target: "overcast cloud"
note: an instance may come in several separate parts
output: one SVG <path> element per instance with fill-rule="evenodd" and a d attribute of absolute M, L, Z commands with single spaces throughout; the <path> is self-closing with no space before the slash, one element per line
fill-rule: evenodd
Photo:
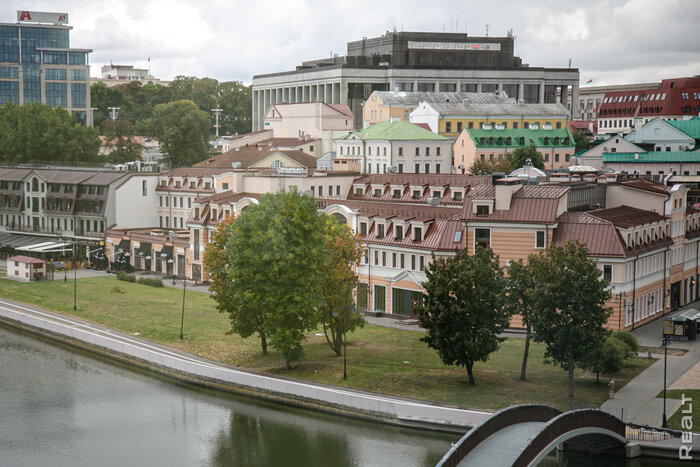
<path fill-rule="evenodd" d="M 391 29 L 410 31 L 464 31 L 473 36 L 491 35 L 503 37 L 510 28 L 516 37 L 515 53 L 532 66 L 567 67 L 569 59 L 580 71 L 582 85 L 593 78 L 593 85 L 636 83 L 700 74 L 700 3 L 696 0 L 635 0 L 621 1 L 515 0 L 463 1 L 443 0 L 356 0 L 350 1 L 288 0 L 239 1 L 233 0 L 3 0 L 0 22 L 16 22 L 16 10 L 67 12 L 72 26 L 71 47 L 91 48 L 92 76 L 100 76 L 99 67 L 110 62 L 147 68 L 149 56 L 152 74 L 161 80 L 180 75 L 216 78 L 221 81 L 237 80 L 250 83 L 253 75 L 291 70 L 303 61 L 346 53 L 346 42 L 380 35 Z"/>

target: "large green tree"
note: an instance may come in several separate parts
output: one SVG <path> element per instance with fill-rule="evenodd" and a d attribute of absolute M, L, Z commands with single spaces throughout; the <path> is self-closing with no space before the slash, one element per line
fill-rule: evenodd
<path fill-rule="evenodd" d="M 504 294 L 505 280 L 497 257 L 490 248 L 479 247 L 474 255 L 470 256 L 465 249 L 456 250 L 456 256 L 446 259 L 434 259 L 426 270 L 427 281 L 423 284 L 425 291 L 422 305 L 417 309 L 420 322 L 427 332 L 421 339 L 437 351 L 443 362 L 448 365 L 465 366 L 470 384 L 475 384 L 473 369 L 474 363 L 478 361 L 486 361 L 491 353 L 497 350 L 503 339 L 497 336 L 508 326 L 510 315 L 504 306 Z"/>
<path fill-rule="evenodd" d="M 99 152 L 100 143 L 96 129 L 83 126 L 65 110 L 59 107 L 55 108 L 39 103 L 32 103 L 20 106 L 8 103 L 0 108 L 0 163 L 71 163 L 76 164 L 89 163 L 93 164 L 102 162 Z"/>
<path fill-rule="evenodd" d="M 501 172 L 507 174 L 511 172 L 511 167 L 509 161 L 505 159 L 501 161 L 482 161 L 478 160 L 473 163 L 468 169 L 469 174 L 478 176 L 479 175 L 490 175 L 494 172 Z"/>
<path fill-rule="evenodd" d="M 220 119 L 220 134 L 225 134 L 232 135 L 236 133 L 241 134 L 247 133 L 251 131 L 252 94 L 251 90 L 251 86 L 246 86 L 237 81 L 219 83 L 218 91 L 218 108 L 222 108 L 222 113 Z"/>
<path fill-rule="evenodd" d="M 154 108 L 154 124 L 153 131 L 160 142 L 161 148 L 165 154 L 164 160 L 172 167 L 190 166 L 207 158 L 209 154 L 209 139 L 211 135 L 211 129 L 209 117 L 206 113 L 198 109 L 192 101 L 186 99 L 166 104 L 160 104 Z"/>
<path fill-rule="evenodd" d="M 351 332 L 365 323 L 364 317 L 355 311 L 352 292 L 357 286 L 357 277 L 355 270 L 361 260 L 361 250 L 356 239 L 351 232 L 347 225 L 340 225 L 333 216 L 324 215 L 325 219 L 324 242 L 325 253 L 323 257 L 322 274 L 320 281 L 321 288 L 324 300 L 322 305 L 318 307 L 318 320 L 322 324 L 327 343 L 336 354 L 340 357 L 346 332 Z"/>
<path fill-rule="evenodd" d="M 263 354 L 267 353 L 267 340 L 283 354 L 288 368 L 303 355 L 302 343 L 307 332 L 317 325 L 316 309 L 324 303 L 320 283 L 324 261 L 324 218 L 318 213 L 314 199 L 294 191 L 262 195 L 258 205 L 252 205 L 234 221 L 223 223 L 206 252 L 205 261 L 213 282 L 212 288 L 219 312 L 229 313 L 232 331 L 244 337 L 257 333 L 261 339 Z"/>
<path fill-rule="evenodd" d="M 536 341 L 545 343 L 547 347 L 545 357 L 569 372 L 569 399 L 574 399 L 574 371 L 577 366 L 584 367 L 589 362 L 591 348 L 604 342 L 607 332 L 604 326 L 612 310 L 604 306 L 609 297 L 608 282 L 601 277 L 601 272 L 594 261 L 588 258 L 586 246 L 570 240 L 565 246 L 552 246 L 542 255 L 529 257 L 528 266 L 532 272 L 536 287 L 534 292 L 536 312 L 531 316 Z"/>
<path fill-rule="evenodd" d="M 573 138 L 575 145 L 575 151 L 577 152 L 585 150 L 588 148 L 588 144 L 591 138 L 585 134 L 582 130 L 578 130 L 573 134 Z"/>
<path fill-rule="evenodd" d="M 105 140 L 109 147 L 110 151 L 106 156 L 109 163 L 118 164 L 142 159 L 143 145 L 134 138 L 133 129 L 133 125 L 128 121 L 119 119 L 115 120 L 107 119 L 102 122 L 101 131 L 105 138 Z"/>
<path fill-rule="evenodd" d="M 506 268 L 507 282 L 506 305 L 512 315 L 519 315 L 526 330 L 525 342 L 520 380 L 525 380 L 529 349 L 532 333 L 532 317 L 534 312 L 535 300 L 535 291 L 536 285 L 529 264 L 526 264 L 521 260 L 511 262 Z"/>
<path fill-rule="evenodd" d="M 532 144 L 530 146 L 518 148 L 511 152 L 506 154 L 506 160 L 510 163 L 510 167 L 514 170 L 518 168 L 523 167 L 528 159 L 530 160 L 532 165 L 540 170 L 544 170 L 544 161 L 542 156 L 536 149 L 536 145 Z"/>

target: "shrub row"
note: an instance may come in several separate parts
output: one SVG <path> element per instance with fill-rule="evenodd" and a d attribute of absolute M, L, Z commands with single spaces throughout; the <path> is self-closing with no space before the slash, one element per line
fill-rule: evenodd
<path fill-rule="evenodd" d="M 142 284 L 154 287 L 163 287 L 164 285 L 161 279 L 151 278 L 146 278 L 142 277 L 137 280 L 134 275 L 128 274 L 120 270 L 117 274 L 117 280 L 123 281 Z"/>

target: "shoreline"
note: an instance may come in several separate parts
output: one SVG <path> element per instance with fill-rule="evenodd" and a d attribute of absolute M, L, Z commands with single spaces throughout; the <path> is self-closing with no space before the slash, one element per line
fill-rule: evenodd
<path fill-rule="evenodd" d="M 470 428 L 490 416 L 492 412 L 472 410 L 333 386 L 306 382 L 242 370 L 212 362 L 177 350 L 74 318 L 5 299 L 0 299 L 0 325 L 41 337 L 53 342 L 86 352 L 91 355 L 159 375 L 175 382 L 310 409 L 328 413 L 401 426 L 464 434 Z"/>

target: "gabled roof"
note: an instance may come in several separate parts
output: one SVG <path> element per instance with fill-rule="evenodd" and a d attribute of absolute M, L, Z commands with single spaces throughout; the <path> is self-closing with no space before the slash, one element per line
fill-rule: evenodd
<path fill-rule="evenodd" d="M 633 188 L 667 196 L 670 188 L 661 183 L 651 181 L 644 179 L 636 179 L 638 180 L 625 181 L 621 182 L 621 185 L 626 187 Z"/>
<path fill-rule="evenodd" d="M 316 168 L 316 158 L 301 151 L 291 150 L 269 150 L 247 149 L 234 149 L 198 163 L 193 167 L 216 168 L 223 168 L 232 169 L 232 163 L 240 163 L 240 169 L 249 168 L 268 157 L 274 154 L 279 153 L 307 168 Z"/>
<path fill-rule="evenodd" d="M 433 103 L 426 104 L 443 117 L 456 116 L 492 116 L 496 117 L 505 116 L 557 117 L 566 118 L 568 115 L 568 110 L 561 104 L 536 104 L 517 102 L 510 100 L 506 102 L 494 103 L 451 102 Z"/>
<path fill-rule="evenodd" d="M 351 136 L 356 136 L 363 140 L 389 140 L 412 141 L 423 141 L 427 140 L 434 141 L 450 141 L 450 139 L 409 122 L 403 121 L 396 121 L 394 122 L 380 122 L 370 126 L 365 129 L 352 133 L 341 139 L 350 139 Z"/>

